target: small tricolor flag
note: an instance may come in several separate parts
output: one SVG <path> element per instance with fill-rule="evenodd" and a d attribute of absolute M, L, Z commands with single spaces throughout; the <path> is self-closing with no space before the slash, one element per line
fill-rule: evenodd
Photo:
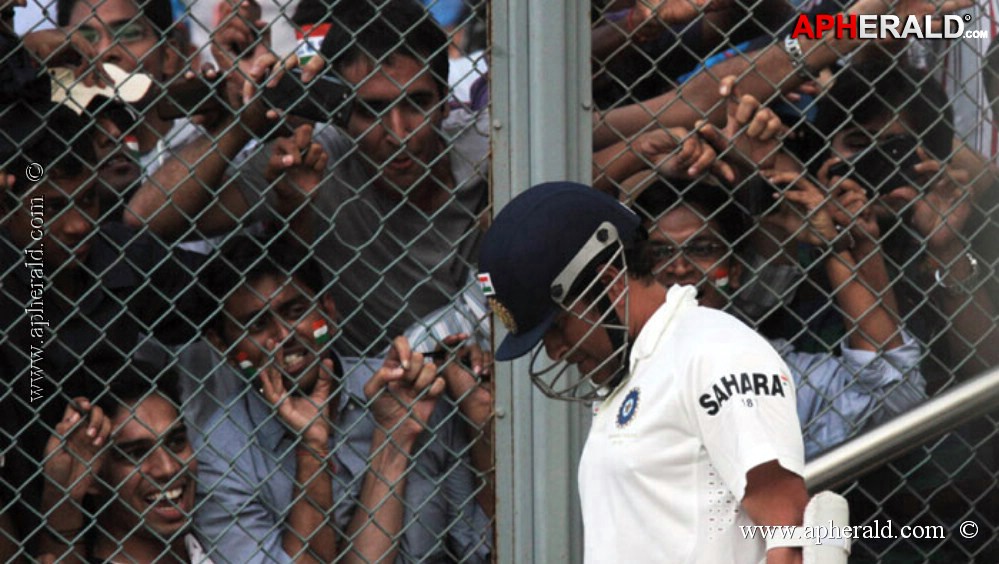
<path fill-rule="evenodd" d="M 481 290 L 485 296 L 491 296 L 496 294 L 495 290 L 492 284 L 491 277 L 489 273 L 479 273 L 477 276 L 477 280 Z"/>
<path fill-rule="evenodd" d="M 319 54 L 325 37 L 330 28 L 330 23 L 326 23 L 318 25 L 307 25 L 294 32 L 299 43 L 296 52 L 300 64 L 303 65 L 312 58 Z"/>
<path fill-rule="evenodd" d="M 327 344 L 331 339 L 328 326 L 324 320 L 318 320 L 313 323 L 313 334 L 316 344 Z"/>
<path fill-rule="evenodd" d="M 138 155 L 140 149 L 139 142 L 137 137 L 133 135 L 128 135 L 124 137 L 124 142 L 127 149 L 128 150 L 135 155 Z"/>
<path fill-rule="evenodd" d="M 253 364 L 249 359 L 247 352 L 239 352 L 236 357 L 237 362 L 240 369 L 244 376 L 253 377 L 256 375 L 256 370 Z"/>
<path fill-rule="evenodd" d="M 714 280 L 714 285 L 723 291 L 727 291 L 730 281 L 727 268 L 723 267 L 719 267 L 715 269 L 713 276 Z"/>

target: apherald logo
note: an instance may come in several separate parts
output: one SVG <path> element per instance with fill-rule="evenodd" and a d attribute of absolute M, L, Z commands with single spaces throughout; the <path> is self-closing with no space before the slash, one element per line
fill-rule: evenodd
<path fill-rule="evenodd" d="M 943 15 L 937 30 L 933 28 L 934 16 L 928 15 L 920 18 L 912 14 L 903 20 L 894 15 L 863 15 L 838 13 L 840 14 L 800 15 L 791 34 L 792 38 L 820 39 L 830 32 L 837 39 L 904 39 L 908 38 L 929 39 L 989 38 L 988 32 L 984 30 L 965 30 L 965 25 L 973 19 L 971 15 Z"/>

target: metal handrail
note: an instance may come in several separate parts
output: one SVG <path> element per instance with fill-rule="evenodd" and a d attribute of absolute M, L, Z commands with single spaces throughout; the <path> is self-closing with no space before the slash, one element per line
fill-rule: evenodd
<path fill-rule="evenodd" d="M 964 423 L 999 408 L 999 367 L 994 367 L 976 377 L 933 398 L 918 407 L 843 444 L 806 464 L 805 478 L 809 491 L 815 492 L 837 487 L 950 431 Z"/>

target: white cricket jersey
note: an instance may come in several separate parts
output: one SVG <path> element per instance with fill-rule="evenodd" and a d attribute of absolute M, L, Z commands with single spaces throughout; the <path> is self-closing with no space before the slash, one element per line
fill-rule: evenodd
<path fill-rule="evenodd" d="M 740 508 L 749 469 L 775 459 L 786 469 L 801 475 L 804 465 L 803 443 L 796 411 L 795 392 L 789 369 L 764 339 L 727 313 L 697 306 L 695 288 L 680 285 L 669 290 L 665 304 L 652 316 L 637 337 L 630 357 L 631 376 L 595 409 L 594 421 L 580 462 L 579 479 L 584 526 L 585 562 L 758 563 L 765 555 L 763 541 L 744 541 L 738 526 L 753 524 Z"/>

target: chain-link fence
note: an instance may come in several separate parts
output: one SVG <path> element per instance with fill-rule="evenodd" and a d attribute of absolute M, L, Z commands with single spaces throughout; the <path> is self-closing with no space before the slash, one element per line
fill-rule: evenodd
<path fill-rule="evenodd" d="M 576 559 L 580 543 L 571 472 L 585 424 L 524 392 L 522 366 L 502 370 L 494 406 L 488 317 L 475 275 L 479 238 L 494 208 L 537 180 L 590 174 L 595 188 L 614 193 L 643 216 L 657 255 L 656 278 L 665 285 L 694 284 L 702 304 L 734 313 L 771 340 L 794 373 L 807 457 L 812 458 L 996 364 L 996 135 L 989 104 L 999 90 L 999 56 L 987 50 L 996 32 L 996 6 L 982 4 L 961 13 L 964 38 L 938 39 L 855 38 L 831 28 L 822 42 L 814 36 L 822 17 L 844 7 L 832 2 L 594 2 L 588 14 L 535 1 L 405 0 L 191 1 L 59 0 L 32 21 L 9 3 L 2 13 L 2 264 L 3 484 L 0 556 L 25 560 L 39 557 L 150 561 L 165 557 L 222 561 Z M 882 538 L 859 540 L 853 551 L 857 561 L 997 561 L 996 417 L 985 417 L 888 464 L 845 488 L 854 523 L 874 526 Z M 915 525 L 940 526 L 943 533 L 902 538 Z M 278 72 L 294 52 L 300 69 Z M 543 552 L 523 546 L 566 544 Z M 861 14 L 889 9 L 860 4 Z M 592 78 L 573 71 L 591 64 Z M 971 520 L 979 533 L 962 536 Z"/>
<path fill-rule="evenodd" d="M 885 39 L 885 31 L 857 41 L 831 17 L 826 51 L 806 41 L 840 8 L 832 3 L 766 3 L 710 5 L 701 13 L 692 5 L 667 3 L 659 12 L 612 3 L 594 12 L 594 99 L 600 107 L 595 133 L 594 175 L 598 186 L 624 195 L 644 214 L 661 256 L 659 280 L 665 284 L 699 283 L 701 304 L 728 309 L 769 337 L 795 374 L 807 458 L 811 458 L 995 364 L 995 128 L 988 105 L 997 85 L 986 55 L 995 28 L 994 7 L 980 6 L 953 17 L 964 24 L 958 39 Z M 989 562 L 996 560 L 996 426 L 994 417 L 985 417 L 890 463 L 845 488 L 854 524 L 881 527 L 877 539 L 857 539 L 851 561 Z M 960 527 L 969 520 L 977 527 L 975 536 Z"/>
<path fill-rule="evenodd" d="M 494 543 L 489 374 L 479 348 L 488 346 L 482 306 L 471 283 L 481 219 L 488 209 L 489 140 L 478 123 L 484 102 L 473 100 L 474 84 L 486 74 L 484 2 L 198 2 L 191 5 L 125 1 L 48 3 L 47 18 L 17 39 L 5 16 L 4 103 L 4 325 L 4 557 L 149 561 L 164 559 L 228 561 L 489 561 Z M 274 80 L 293 53 L 300 67 Z"/>

